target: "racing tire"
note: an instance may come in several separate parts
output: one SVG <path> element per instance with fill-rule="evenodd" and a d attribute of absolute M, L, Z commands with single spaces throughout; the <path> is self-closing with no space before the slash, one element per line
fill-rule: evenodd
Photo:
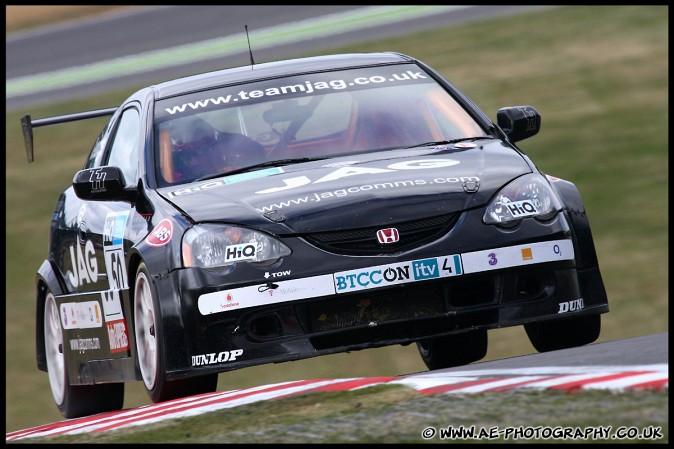
<path fill-rule="evenodd" d="M 545 352 L 581 346 L 594 342 L 599 336 L 601 328 L 601 315 L 595 314 L 557 320 L 529 323 L 524 324 L 524 328 L 531 343 L 538 352 Z"/>
<path fill-rule="evenodd" d="M 164 347 L 163 324 L 158 299 L 147 268 L 142 262 L 138 267 L 134 289 L 134 327 L 137 359 L 142 378 L 147 392 L 152 402 L 156 403 L 178 398 L 217 391 L 218 373 L 201 376 L 175 380 L 169 380 L 166 375 L 165 364 L 165 356 L 167 348 Z"/>
<path fill-rule="evenodd" d="M 477 331 L 471 331 L 458 334 L 436 337 L 417 341 L 417 345 L 421 358 L 429 370 L 433 370 L 465 365 L 479 360 L 485 357 L 487 352 L 488 342 L 487 330 L 479 330 Z"/>
<path fill-rule="evenodd" d="M 60 316 L 54 295 L 48 290 L 45 299 L 44 322 L 44 332 L 45 352 L 50 386 L 54 400 L 62 416 L 68 419 L 91 415 L 103 412 L 119 410 L 123 408 L 124 394 L 124 383 L 111 383 L 88 385 L 70 385 L 68 378 L 67 360 L 66 360 Z"/>

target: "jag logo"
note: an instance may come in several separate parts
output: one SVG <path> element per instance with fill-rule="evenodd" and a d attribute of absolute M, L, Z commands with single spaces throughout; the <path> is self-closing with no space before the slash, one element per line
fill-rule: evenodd
<path fill-rule="evenodd" d="M 168 219 L 163 219 L 153 230 L 147 237 L 145 240 L 147 244 L 153 247 L 160 247 L 165 245 L 169 243 L 171 239 L 173 231 L 172 222 Z"/>
<path fill-rule="evenodd" d="M 328 174 L 316 180 L 312 180 L 306 176 L 302 176 L 290 178 L 282 179 L 284 186 L 274 187 L 254 192 L 259 195 L 273 193 L 296 188 L 310 184 L 316 184 L 335 181 L 346 177 L 357 176 L 366 176 L 375 175 L 404 170 L 418 170 L 437 169 L 457 165 L 461 161 L 449 159 L 420 159 L 393 163 L 384 168 L 361 166 L 348 166 L 340 167 Z"/>
<path fill-rule="evenodd" d="M 384 229 L 377 230 L 377 238 L 380 244 L 388 244 L 395 243 L 399 241 L 399 231 L 395 228 L 388 228 Z"/>
<path fill-rule="evenodd" d="M 215 364 L 226 362 L 230 362 L 235 361 L 237 357 L 243 354 L 243 349 L 236 349 L 229 351 L 225 351 L 218 353 L 201 354 L 199 355 L 191 356 L 192 366 L 199 366 Z"/>
<path fill-rule="evenodd" d="M 559 309 L 558 313 L 563 313 L 576 311 L 584 308 L 584 302 L 582 298 L 570 301 L 559 303 Z"/>
<path fill-rule="evenodd" d="M 76 287 L 80 287 L 86 283 L 96 283 L 98 276 L 98 266 L 93 243 L 87 240 L 84 246 L 84 250 L 82 250 L 81 245 L 70 246 L 70 254 L 71 258 L 72 272 L 68 272 L 68 278 L 71 284 Z"/>

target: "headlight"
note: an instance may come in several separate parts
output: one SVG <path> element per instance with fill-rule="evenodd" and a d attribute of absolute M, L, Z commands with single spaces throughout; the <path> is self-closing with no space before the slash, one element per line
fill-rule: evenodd
<path fill-rule="evenodd" d="M 291 251 L 286 245 L 271 236 L 246 228 L 223 225 L 209 224 L 201 224 L 193 227 L 185 232 L 182 243 L 182 252 L 184 267 L 200 267 L 204 268 L 227 267 L 237 263 L 251 263 L 263 266 L 271 265 L 282 257 L 290 255 Z"/>
<path fill-rule="evenodd" d="M 513 226 L 524 218 L 533 217 L 540 220 L 550 220 L 561 208 L 561 203 L 543 176 L 536 174 L 529 174 L 516 179 L 502 189 L 486 209 L 483 219 L 486 224 L 494 224 L 504 226 Z"/>

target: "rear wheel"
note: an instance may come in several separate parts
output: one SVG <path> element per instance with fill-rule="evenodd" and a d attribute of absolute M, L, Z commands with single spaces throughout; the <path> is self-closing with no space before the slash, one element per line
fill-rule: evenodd
<path fill-rule="evenodd" d="M 428 368 L 432 370 L 464 365 L 484 358 L 487 352 L 488 341 L 487 330 L 478 330 L 457 334 L 431 338 L 418 341 L 417 346 L 422 359 Z"/>
<path fill-rule="evenodd" d="M 168 381 L 165 372 L 165 353 L 161 313 L 157 297 L 150 280 L 150 276 L 145 264 L 141 263 L 137 271 L 134 293 L 134 326 L 137 358 L 144 384 L 150 398 L 154 403 L 182 397 L 204 393 L 213 392 L 217 389 L 217 373 L 198 377 Z"/>
<path fill-rule="evenodd" d="M 45 349 L 50 386 L 54 400 L 62 415 L 66 418 L 74 418 L 108 411 L 119 410 L 123 407 L 124 393 L 124 383 L 115 383 L 88 385 L 69 385 L 67 363 L 64 351 L 62 327 L 57 305 L 53 294 L 48 291 L 45 299 L 44 326 Z"/>
<path fill-rule="evenodd" d="M 601 316 L 597 314 L 564 319 L 530 323 L 524 325 L 525 330 L 531 343 L 538 352 L 544 352 L 580 346 L 594 342 L 599 336 L 601 327 Z"/>

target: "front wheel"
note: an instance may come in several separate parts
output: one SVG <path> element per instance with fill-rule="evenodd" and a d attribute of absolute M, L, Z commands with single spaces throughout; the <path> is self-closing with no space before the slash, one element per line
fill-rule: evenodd
<path fill-rule="evenodd" d="M 169 381 L 165 372 L 165 352 L 161 312 L 156 294 L 146 265 L 141 263 L 137 271 L 134 292 L 134 325 L 137 359 L 145 387 L 152 402 L 159 402 L 197 394 L 213 392 L 217 389 L 217 373 L 196 377 Z"/>
<path fill-rule="evenodd" d="M 124 394 L 124 383 L 113 383 L 89 385 L 69 385 L 67 362 L 64 351 L 64 342 L 59 311 L 53 294 L 48 290 L 45 300 L 44 321 L 44 334 L 48 376 L 53 397 L 58 409 L 65 418 L 73 418 L 91 415 L 108 411 L 120 410 L 123 406 Z"/>
<path fill-rule="evenodd" d="M 601 315 L 595 314 L 557 320 L 530 323 L 524 324 L 525 330 L 531 343 L 538 352 L 545 352 L 581 346 L 587 344 L 594 342 L 599 336 L 601 327 Z"/>
<path fill-rule="evenodd" d="M 487 352 L 488 343 L 487 330 L 479 330 L 438 337 L 425 339 L 417 342 L 418 349 L 423 361 L 430 370 L 440 369 L 458 366 L 465 365 L 484 358 Z"/>

